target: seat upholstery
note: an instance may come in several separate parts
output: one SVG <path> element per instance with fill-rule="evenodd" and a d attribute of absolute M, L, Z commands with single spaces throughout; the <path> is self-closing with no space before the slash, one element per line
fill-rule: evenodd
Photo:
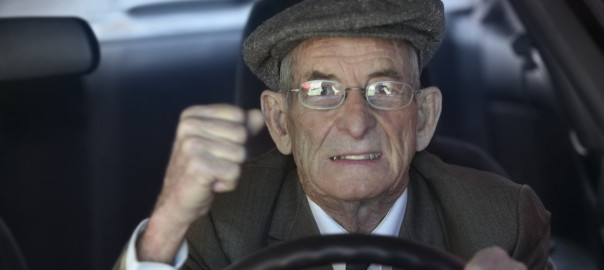
<path fill-rule="evenodd" d="M 91 29 L 85 21 L 77 18 L 11 18 L 7 19 L 0 19 L 0 35 L 3 39 L 0 43 L 0 81 L 7 81 L 77 74 L 84 74 L 94 69 L 98 63 L 99 51 L 96 39 Z"/>
<path fill-rule="evenodd" d="M 22 18 L 0 19 L 0 111 L 0 214 L 11 226 L 11 232 L 1 223 L 0 250 L 0 269 L 25 269 L 25 260 L 31 269 L 87 269 L 86 263 L 90 255 L 88 249 L 82 248 L 89 244 L 90 189 L 87 182 L 86 135 L 86 109 L 81 77 L 95 69 L 99 56 L 98 43 L 87 23 L 80 19 L 54 17 L 50 18 Z"/>
<path fill-rule="evenodd" d="M 25 261 L 16 242 L 13 237 L 8 227 L 0 217 L 0 269 L 7 270 L 24 270 L 28 269 Z"/>

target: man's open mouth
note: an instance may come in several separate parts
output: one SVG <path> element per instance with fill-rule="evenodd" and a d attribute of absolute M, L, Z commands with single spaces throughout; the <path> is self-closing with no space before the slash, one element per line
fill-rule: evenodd
<path fill-rule="evenodd" d="M 335 161 L 336 160 L 373 160 L 378 159 L 381 155 L 381 153 L 368 153 L 370 154 L 354 155 L 349 155 L 335 156 L 330 158 L 330 159 Z"/>

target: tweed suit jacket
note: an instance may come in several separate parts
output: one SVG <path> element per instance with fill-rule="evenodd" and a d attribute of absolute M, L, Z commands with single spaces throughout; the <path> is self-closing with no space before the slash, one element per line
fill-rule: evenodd
<path fill-rule="evenodd" d="M 502 247 L 514 258 L 525 263 L 531 269 L 549 269 L 554 267 L 548 257 L 550 228 L 549 215 L 536 195 L 528 186 L 519 185 L 493 174 L 447 164 L 428 152 L 418 152 L 413 159 L 410 170 L 409 195 L 407 209 L 399 237 L 413 240 L 448 251 L 466 260 L 470 259 L 480 249 L 496 245 Z M 210 213 L 193 224 L 188 233 L 189 256 L 184 269 L 221 269 L 238 260 L 269 245 L 320 234 L 299 181 L 295 165 L 292 156 L 285 156 L 273 150 L 245 165 L 238 188 L 233 192 L 217 196 Z M 330 265 L 318 269 L 331 269 Z"/>

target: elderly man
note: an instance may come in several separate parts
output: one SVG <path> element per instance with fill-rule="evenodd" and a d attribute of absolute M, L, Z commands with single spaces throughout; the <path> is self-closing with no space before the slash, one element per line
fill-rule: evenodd
<path fill-rule="evenodd" d="M 261 94 L 261 110 L 244 111 L 229 105 L 194 106 L 182 113 L 163 189 L 150 219 L 140 225 L 116 267 L 134 269 L 149 267 L 153 269 L 189 268 L 194 269 L 220 269 L 241 258 L 271 244 L 319 234 L 346 233 L 380 234 L 410 239 L 443 249 L 470 261 L 466 269 L 524 269 L 523 263 L 531 269 L 543 269 L 553 267 L 548 259 L 549 237 L 549 215 L 531 189 L 490 174 L 445 164 L 433 155 L 422 151 L 429 143 L 435 130 L 441 109 L 441 92 L 435 87 L 420 89 L 419 81 L 420 69 L 427 63 L 440 42 L 445 24 L 441 0 L 305 0 L 268 20 L 248 37 L 244 45 L 244 57 L 251 70 L 271 88 Z M 248 133 L 258 131 L 265 123 L 278 149 L 240 167 L 245 155 L 244 145 Z M 341 264 L 333 268 L 345 269 Z M 371 269 L 382 269 L 372 264 Z"/>

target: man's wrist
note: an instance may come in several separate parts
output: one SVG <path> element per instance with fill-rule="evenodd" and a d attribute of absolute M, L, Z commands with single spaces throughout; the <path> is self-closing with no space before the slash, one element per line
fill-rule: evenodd
<path fill-rule="evenodd" d="M 137 247 L 137 243 L 139 242 L 147 228 L 149 219 L 144 219 L 137 227 L 130 239 L 125 253 L 118 263 L 120 266 L 113 269 L 144 270 L 142 269 L 165 270 L 174 270 L 179 269 L 184 265 L 188 255 L 188 246 L 186 241 L 183 241 L 180 245 L 173 261 L 167 264 L 158 262 L 146 261 L 141 261 L 137 255 L 138 252 Z"/>
<path fill-rule="evenodd" d="M 137 256 L 139 261 L 161 262 L 162 263 L 171 264 L 179 248 L 184 241 L 186 233 L 190 224 L 177 221 L 156 211 L 151 217 L 146 229 L 136 244 L 137 244 Z"/>

